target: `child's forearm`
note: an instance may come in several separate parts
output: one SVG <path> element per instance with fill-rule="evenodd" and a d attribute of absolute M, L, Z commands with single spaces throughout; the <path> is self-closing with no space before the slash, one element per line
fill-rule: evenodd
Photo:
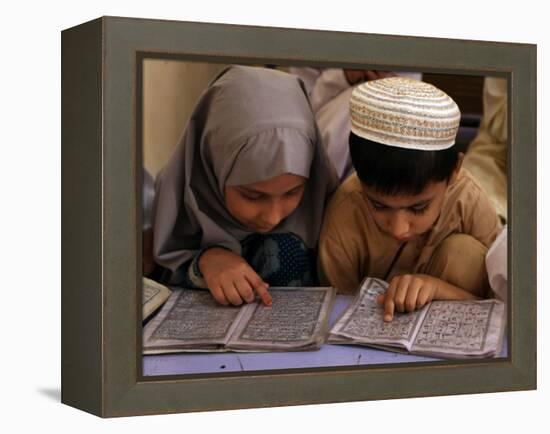
<path fill-rule="evenodd" d="M 467 291 L 461 288 L 438 278 L 432 276 L 433 279 L 435 279 L 436 287 L 436 292 L 434 298 L 436 300 L 475 300 L 480 298 L 474 294 Z"/>

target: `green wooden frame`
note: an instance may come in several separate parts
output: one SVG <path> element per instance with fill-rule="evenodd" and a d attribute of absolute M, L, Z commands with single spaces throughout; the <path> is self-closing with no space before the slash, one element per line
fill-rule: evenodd
<path fill-rule="evenodd" d="M 105 17 L 62 31 L 62 402 L 103 417 L 227 409 L 533 389 L 536 385 L 536 45 L 239 26 L 109 17 Z M 427 71 L 472 75 L 498 75 L 509 79 L 509 292 L 508 323 L 509 355 L 506 359 L 258 372 L 240 374 L 142 377 L 141 356 L 140 290 L 141 255 L 140 207 L 141 167 L 139 92 L 137 88 L 142 58 L 157 57 L 230 63 L 263 63 Z"/>

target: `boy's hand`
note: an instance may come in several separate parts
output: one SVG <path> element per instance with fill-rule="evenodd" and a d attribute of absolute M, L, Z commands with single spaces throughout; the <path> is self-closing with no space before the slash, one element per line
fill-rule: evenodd
<path fill-rule="evenodd" d="M 265 305 L 272 305 L 272 299 L 268 291 L 269 284 L 265 283 L 243 258 L 237 254 L 228 250 L 221 248 L 214 247 L 205 251 L 200 258 L 198 265 L 211 293 L 217 302 L 224 305 L 232 304 L 235 305 L 240 305 L 244 302 L 252 302 L 255 298 L 254 293 L 258 294 Z"/>
<path fill-rule="evenodd" d="M 384 321 L 388 322 L 393 319 L 394 311 L 403 312 L 411 312 L 424 306 L 438 296 L 438 283 L 440 280 L 431 276 L 419 274 L 395 276 L 390 282 L 389 286 L 385 294 L 381 294 L 377 300 L 380 304 L 384 304 Z"/>

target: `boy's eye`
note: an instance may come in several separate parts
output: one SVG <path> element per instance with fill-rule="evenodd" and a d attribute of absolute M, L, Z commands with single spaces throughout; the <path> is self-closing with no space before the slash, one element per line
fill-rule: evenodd
<path fill-rule="evenodd" d="M 375 201 L 371 201 L 371 203 L 374 209 L 377 210 L 382 210 L 387 208 L 386 206 L 380 203 Z"/>
<path fill-rule="evenodd" d="M 419 206 L 410 208 L 410 211 L 414 214 L 418 214 L 416 215 L 422 214 L 426 212 L 429 206 L 429 204 Z"/>

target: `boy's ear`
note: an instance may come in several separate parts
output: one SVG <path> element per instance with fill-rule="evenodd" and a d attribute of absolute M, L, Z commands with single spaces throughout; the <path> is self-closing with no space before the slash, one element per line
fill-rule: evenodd
<path fill-rule="evenodd" d="M 451 185 L 455 183 L 458 178 L 463 162 L 464 158 L 464 153 L 460 152 L 459 151 L 458 156 L 457 164 L 450 177 L 448 185 Z"/>

